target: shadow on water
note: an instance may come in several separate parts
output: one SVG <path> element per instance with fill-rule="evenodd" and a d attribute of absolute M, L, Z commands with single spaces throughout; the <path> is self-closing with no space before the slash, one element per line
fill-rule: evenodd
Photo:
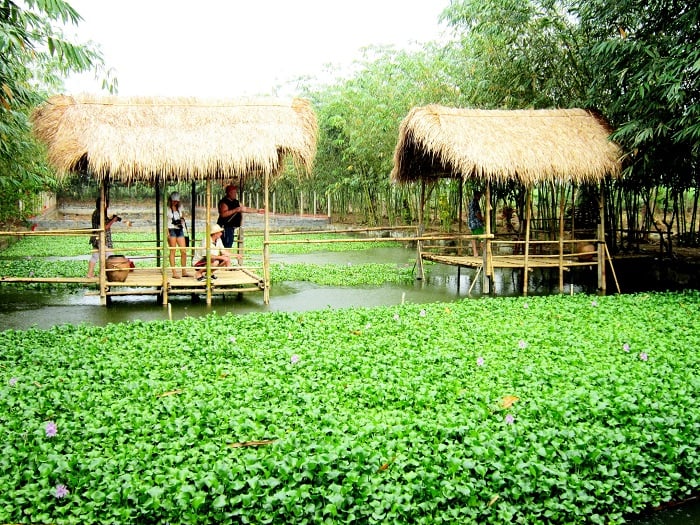
<path fill-rule="evenodd" d="M 321 286 L 305 282 L 289 282 L 272 284 L 270 305 L 264 305 L 262 293 L 236 294 L 215 298 L 211 307 L 207 307 L 203 299 L 194 303 L 190 297 L 178 296 L 171 297 L 171 309 L 158 304 L 152 296 L 131 296 L 115 298 L 109 307 L 101 307 L 99 297 L 86 296 L 83 290 L 76 292 L 19 290 L 0 285 L 0 329 L 44 329 L 61 324 L 88 324 L 102 326 L 107 324 L 138 320 L 149 321 L 197 317 L 213 313 L 245 314 L 254 312 L 303 311 L 331 308 L 386 306 L 411 303 L 451 302 L 470 298 L 479 299 L 483 297 L 481 279 L 475 270 L 428 264 L 426 279 L 407 284 L 358 287 L 337 287 Z M 415 269 L 415 251 L 405 248 L 377 248 L 368 250 L 335 253 L 331 252 L 300 255 L 273 255 L 273 263 L 348 264 L 388 263 Z M 627 521 L 636 525 L 700 525 L 700 500 Z M 567 273 L 564 293 L 595 293 L 597 284 L 596 267 L 583 267 Z M 492 285 L 496 296 L 517 296 L 522 294 L 522 271 L 497 271 Z M 558 273 L 550 271 L 533 271 L 528 282 L 529 295 L 545 295 L 558 292 Z"/>

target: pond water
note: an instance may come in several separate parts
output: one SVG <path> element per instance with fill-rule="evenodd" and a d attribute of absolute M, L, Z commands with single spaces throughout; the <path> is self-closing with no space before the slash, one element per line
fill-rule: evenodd
<path fill-rule="evenodd" d="M 262 293 L 234 294 L 214 297 L 212 305 L 208 307 L 204 301 L 194 302 L 187 296 L 172 296 L 170 308 L 161 306 L 153 296 L 133 296 L 115 297 L 109 307 L 101 307 L 99 297 L 87 296 L 83 292 L 17 290 L 10 286 L 0 286 L 0 329 L 48 328 L 55 325 L 87 323 L 97 325 L 134 320 L 163 320 L 205 315 L 213 312 L 243 314 L 254 312 L 303 311 L 329 308 L 364 307 L 410 303 L 448 302 L 469 298 L 482 298 L 481 276 L 476 277 L 476 271 L 431 263 L 424 280 L 416 280 L 409 284 L 354 287 L 333 287 L 304 282 L 273 283 L 270 293 L 270 304 L 264 305 Z M 415 252 L 408 248 L 390 247 L 346 252 L 330 252 L 300 255 L 281 255 L 272 257 L 273 263 L 345 264 L 389 263 L 414 268 Z M 494 279 L 493 287 L 497 296 L 521 295 L 522 279 L 517 272 L 499 271 Z M 531 295 L 550 293 L 558 284 L 549 276 L 534 271 L 529 283 Z M 595 291 L 594 271 L 581 273 L 581 284 L 573 284 L 574 293 Z M 567 290 L 571 292 L 571 285 L 567 283 Z"/>
<path fill-rule="evenodd" d="M 471 298 L 482 299 L 481 278 L 472 270 L 432 264 L 427 267 L 426 279 L 408 284 L 358 287 L 331 287 L 302 282 L 291 282 L 272 284 L 269 306 L 264 304 L 262 293 L 235 294 L 215 298 L 210 308 L 203 301 L 194 302 L 188 297 L 172 296 L 170 308 L 164 307 L 148 296 L 119 297 L 114 299 L 109 307 L 101 307 L 99 297 L 84 295 L 84 291 L 70 293 L 63 291 L 18 291 L 9 286 L 0 286 L 0 329 L 50 328 L 55 325 L 84 323 L 101 326 L 117 322 L 177 319 L 206 315 L 212 312 L 242 314 L 254 312 L 303 311 L 329 308 L 366 307 L 407 303 L 449 302 Z M 414 268 L 415 253 L 412 249 L 397 247 L 344 252 L 329 252 L 300 255 L 279 255 L 272 258 L 275 263 L 346 264 L 391 263 Z M 630 520 L 633 525 L 700 525 L 700 500 Z M 581 268 L 567 274 L 565 293 L 596 293 L 596 269 Z M 502 269 L 495 275 L 493 285 L 495 296 L 516 296 L 522 293 L 522 273 Z M 528 284 L 530 296 L 558 293 L 558 273 L 534 271 Z"/>

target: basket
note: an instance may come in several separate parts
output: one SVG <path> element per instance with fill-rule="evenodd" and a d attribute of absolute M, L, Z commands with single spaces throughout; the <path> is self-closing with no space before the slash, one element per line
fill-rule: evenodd
<path fill-rule="evenodd" d="M 132 264 L 130 260 L 124 256 L 120 255 L 113 255 L 108 257 L 105 265 L 107 282 L 124 282 L 132 268 Z"/>

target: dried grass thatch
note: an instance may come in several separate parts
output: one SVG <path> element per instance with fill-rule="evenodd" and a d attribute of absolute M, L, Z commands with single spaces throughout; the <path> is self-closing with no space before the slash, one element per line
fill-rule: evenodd
<path fill-rule="evenodd" d="M 123 98 L 111 96 L 101 97 L 83 95 L 79 97 L 55 96 L 34 112 L 32 119 L 36 136 L 47 145 L 49 160 L 61 177 L 72 171 L 86 171 L 100 180 L 109 175 L 111 179 L 128 183 L 136 180 L 151 181 L 157 178 L 174 180 L 232 179 L 243 175 L 250 176 L 275 175 L 281 171 L 285 157 L 290 157 L 299 168 L 310 174 L 315 155 L 318 127 L 315 114 L 308 101 L 301 99 L 284 100 L 276 99 L 206 100 L 188 98 Z"/>
<path fill-rule="evenodd" d="M 608 175 L 619 176 L 622 152 L 618 146 L 609 140 L 611 130 L 602 119 L 590 112 L 580 109 L 554 110 L 481 110 L 449 108 L 437 105 L 412 108 L 401 124 L 394 156 L 393 181 L 408 182 L 423 178 L 454 177 L 485 179 L 495 182 L 515 179 L 527 185 L 549 180 L 580 182 L 595 182 Z"/>

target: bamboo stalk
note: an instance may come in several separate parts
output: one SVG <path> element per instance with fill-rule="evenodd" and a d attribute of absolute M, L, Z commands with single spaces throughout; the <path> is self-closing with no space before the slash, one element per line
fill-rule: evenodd
<path fill-rule="evenodd" d="M 526 222 L 525 243 L 524 256 L 523 295 L 527 296 L 528 288 L 529 274 L 528 259 L 529 255 L 530 237 L 531 209 L 531 187 L 528 187 L 526 201 Z"/>
<path fill-rule="evenodd" d="M 605 248 L 604 248 L 609 262 L 616 286 L 616 288 L 619 295 L 621 291 L 619 284 L 610 254 L 606 243 L 603 243 Z"/>

